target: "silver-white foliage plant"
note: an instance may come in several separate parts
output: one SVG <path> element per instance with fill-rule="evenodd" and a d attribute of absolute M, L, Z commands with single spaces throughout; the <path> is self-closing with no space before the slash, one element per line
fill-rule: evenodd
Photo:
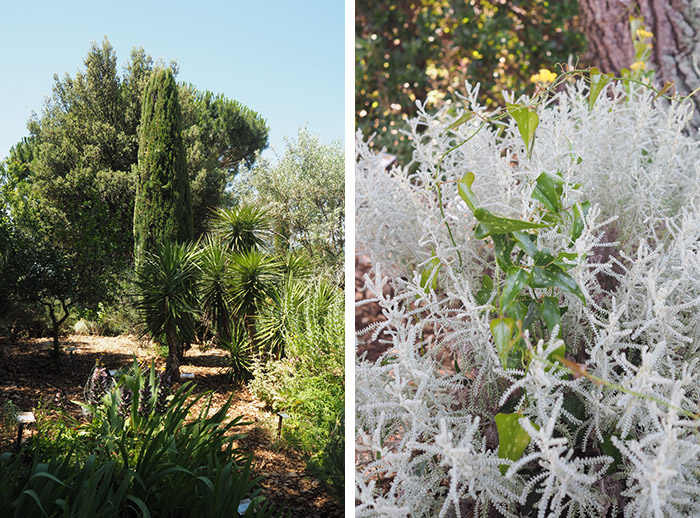
<path fill-rule="evenodd" d="M 358 335 L 358 341 L 383 337 L 389 350 L 375 362 L 359 357 L 356 369 L 357 453 L 356 516 L 522 516 L 700 516 L 700 436 L 698 428 L 700 333 L 700 145 L 682 131 L 693 112 L 685 102 L 661 102 L 650 89 L 635 87 L 630 94 L 624 85 L 613 80 L 590 108 L 588 84 L 579 79 L 538 107 L 539 123 L 530 157 L 513 118 L 483 124 L 489 112 L 477 103 L 478 88 L 467 84 L 462 106 L 476 114 L 466 123 L 450 128 L 461 114 L 429 113 L 419 103 L 419 114 L 409 125 L 414 147 L 412 164 L 386 172 L 360 133 L 356 142 L 356 231 L 358 252 L 369 255 L 374 270 L 364 279 L 387 320 Z M 458 194 L 457 183 L 468 171 L 475 174 L 473 189 L 483 206 L 508 218 L 529 219 L 539 203 L 530 196 L 540 173 L 558 174 L 564 182 L 562 205 L 590 200 L 591 204 L 575 249 L 579 259 L 569 272 L 585 296 L 586 304 L 573 295 L 559 294 L 560 305 L 569 307 L 563 317 L 560 337 L 533 344 L 529 369 L 505 369 L 500 362 L 489 326 L 489 305 L 477 302 L 482 276 L 495 273 L 493 247 L 474 237 L 475 218 Z M 507 405 L 518 408 L 530 442 L 518 461 L 498 458 L 499 437 L 493 418 Z M 563 342 L 578 374 L 547 368 L 549 355 Z M 539 241 L 557 250 L 569 236 L 544 228 Z M 420 276 L 436 257 L 440 264 L 427 283 Z M 390 297 L 384 287 L 388 282 L 394 290 Z M 504 278 L 493 277 L 502 290 Z"/>

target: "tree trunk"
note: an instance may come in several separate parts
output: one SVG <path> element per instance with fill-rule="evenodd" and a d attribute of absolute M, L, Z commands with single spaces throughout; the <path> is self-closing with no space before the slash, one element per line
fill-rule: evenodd
<path fill-rule="evenodd" d="M 700 86 L 700 3 L 693 0 L 579 0 L 579 5 L 582 28 L 588 40 L 589 46 L 586 60 L 588 64 L 598 67 L 601 71 L 619 73 L 620 69 L 631 65 L 634 55 L 629 20 L 630 16 L 642 16 L 648 30 L 654 34 L 653 47 L 650 64 L 656 70 L 655 81 L 659 87 L 667 81 L 674 81 L 677 94 L 687 95 Z M 694 135 L 700 127 L 700 96 L 694 96 L 695 110 L 693 118 L 689 125 Z"/>
<path fill-rule="evenodd" d="M 63 316 L 59 319 L 55 312 L 54 307 L 52 302 L 42 302 L 48 309 L 49 315 L 52 322 L 53 342 L 53 355 L 58 366 L 60 366 L 60 346 L 59 335 L 60 327 L 65 321 L 69 315 L 68 307 L 71 305 L 62 300 L 61 304 L 63 311 Z"/>
<path fill-rule="evenodd" d="M 166 332 L 166 338 L 168 346 L 168 357 L 166 363 L 166 372 L 171 378 L 173 382 L 179 382 L 181 381 L 179 369 L 179 349 L 175 331 L 170 325 L 167 325 L 165 330 Z"/>

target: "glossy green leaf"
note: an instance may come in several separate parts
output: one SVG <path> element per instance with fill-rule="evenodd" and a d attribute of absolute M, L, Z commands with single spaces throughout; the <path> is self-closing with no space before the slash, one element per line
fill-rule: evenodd
<path fill-rule="evenodd" d="M 536 180 L 536 184 L 531 197 L 539 201 L 551 212 L 559 212 L 561 206 L 560 197 L 562 193 L 562 187 L 563 183 L 560 178 L 556 178 L 546 173 L 542 173 Z"/>
<path fill-rule="evenodd" d="M 538 253 L 535 257 L 535 265 L 540 266 L 546 266 L 553 262 L 556 259 L 554 255 L 552 250 L 547 247 L 543 247 Z"/>
<path fill-rule="evenodd" d="M 561 315 L 557 297 L 545 296 L 539 309 L 541 316 L 549 330 L 552 331 L 555 326 L 559 326 L 559 336 L 561 336 Z"/>
<path fill-rule="evenodd" d="M 507 103 L 506 106 L 508 112 L 515 120 L 519 130 L 520 134 L 524 141 L 526 148 L 528 159 L 531 155 L 532 149 L 534 145 L 535 131 L 539 124 L 539 118 L 535 110 L 518 104 Z"/>
<path fill-rule="evenodd" d="M 495 416 L 495 420 L 499 437 L 499 445 L 498 454 L 499 458 L 517 461 L 522 455 L 529 444 L 531 439 L 528 433 L 522 427 L 518 421 L 524 416 L 519 413 L 508 414 L 500 413 Z M 501 465 L 500 470 L 503 475 L 507 472 L 508 465 Z"/>
<path fill-rule="evenodd" d="M 528 305 L 527 312 L 523 321 L 523 329 L 529 328 L 534 321 L 539 318 L 539 304 L 535 301 L 531 301 Z"/>
<path fill-rule="evenodd" d="M 436 290 L 438 286 L 437 275 L 442 265 L 441 264 L 439 258 L 436 257 L 433 250 L 431 259 L 425 266 L 421 272 L 420 286 L 428 293 L 432 290 Z M 428 281 L 431 277 L 432 274 L 432 279 L 428 287 Z"/>
<path fill-rule="evenodd" d="M 515 329 L 515 321 L 511 318 L 497 318 L 490 321 L 490 326 L 496 348 L 503 366 L 507 366 L 507 357 L 511 344 L 510 344 L 514 329 Z"/>
<path fill-rule="evenodd" d="M 461 116 L 454 122 L 449 126 L 447 127 L 446 132 L 450 130 L 454 129 L 458 127 L 472 119 L 474 115 L 472 112 L 466 112 Z"/>
<path fill-rule="evenodd" d="M 468 172 L 458 183 L 458 192 L 461 198 L 463 199 L 473 213 L 477 209 L 478 205 L 478 201 L 476 197 L 471 188 L 472 185 L 475 178 L 475 176 L 472 172 Z"/>
<path fill-rule="evenodd" d="M 585 304 L 585 297 L 574 279 L 570 276 L 562 271 L 555 265 L 551 265 L 544 269 L 536 266 L 532 267 L 532 278 L 530 285 L 535 288 L 540 288 L 557 287 L 568 293 L 575 295 Z"/>
<path fill-rule="evenodd" d="M 596 67 L 592 67 L 590 73 L 589 109 L 591 111 L 601 91 L 614 77 L 612 73 L 605 74 L 601 74 Z"/>
<path fill-rule="evenodd" d="M 507 271 L 510 266 L 512 266 L 511 255 L 515 242 L 511 239 L 509 234 L 499 234 L 491 236 L 494 243 L 494 254 L 498 265 L 503 271 Z"/>
<path fill-rule="evenodd" d="M 559 252 L 553 263 L 565 272 L 574 267 L 576 264 L 571 264 L 565 261 L 565 259 L 569 261 L 574 261 L 578 258 L 578 254 L 570 252 Z"/>
<path fill-rule="evenodd" d="M 474 234 L 475 238 L 479 239 L 483 239 L 487 237 L 491 234 L 490 229 L 490 227 L 481 223 L 477 224 L 474 230 Z"/>
<path fill-rule="evenodd" d="M 584 226 L 583 217 L 587 215 L 591 205 L 590 201 L 585 201 L 582 203 L 575 203 L 573 209 L 574 221 L 572 229 L 572 241 L 575 242 L 580 236 L 583 230 Z"/>
<path fill-rule="evenodd" d="M 565 357 L 566 347 L 563 342 L 561 346 L 560 346 L 548 355 L 548 359 L 552 362 L 556 362 L 560 359 Z M 547 370 L 551 370 L 553 368 L 548 366 Z M 568 371 L 563 371 L 566 372 Z"/>
<path fill-rule="evenodd" d="M 537 228 L 546 228 L 551 225 L 543 223 L 534 223 L 521 220 L 502 217 L 495 215 L 483 207 L 479 207 L 474 212 L 475 217 L 483 226 L 484 230 L 488 232 L 484 237 L 488 235 L 510 233 L 514 231 Z"/>
<path fill-rule="evenodd" d="M 512 234 L 516 241 L 518 246 L 529 256 L 534 259 L 537 255 L 539 251 L 533 239 L 536 240 L 536 236 L 523 232 L 519 231 L 513 231 Z"/>
<path fill-rule="evenodd" d="M 507 311 L 522 289 L 527 283 L 530 277 L 530 273 L 523 269 L 516 266 L 511 266 L 507 271 L 507 275 L 505 285 L 500 297 L 499 305 L 502 313 Z"/>
<path fill-rule="evenodd" d="M 480 305 L 483 305 L 487 303 L 493 291 L 493 282 L 491 278 L 487 275 L 482 275 L 482 286 L 480 290 L 475 294 L 475 298 Z"/>
<path fill-rule="evenodd" d="M 521 321 L 523 324 L 528 310 L 528 308 L 522 301 L 516 300 L 510 307 L 508 311 L 508 316 L 512 317 L 517 321 Z"/>

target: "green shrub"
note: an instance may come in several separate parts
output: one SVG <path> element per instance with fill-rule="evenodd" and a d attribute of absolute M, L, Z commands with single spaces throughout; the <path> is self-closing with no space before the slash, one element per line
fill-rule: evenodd
<path fill-rule="evenodd" d="M 321 480 L 327 480 L 335 493 L 342 494 L 343 489 L 337 485 L 343 480 L 338 474 L 343 468 L 337 469 L 339 450 L 337 431 L 338 417 L 344 408 L 344 318 L 342 292 L 336 287 L 324 282 L 317 282 L 307 287 L 307 295 L 291 313 L 286 316 L 287 324 L 284 329 L 278 331 L 284 338 L 286 357 L 278 360 L 260 361 L 254 367 L 255 376 L 249 385 L 253 393 L 274 410 L 287 412 L 291 417 L 286 420 L 282 432 L 283 439 L 310 458 L 315 458 L 316 473 L 321 474 Z"/>
<path fill-rule="evenodd" d="M 344 412 L 341 412 L 330 433 L 328 441 L 322 452 L 315 455 L 310 459 L 309 467 L 314 474 L 324 485 L 329 491 L 339 502 L 343 501 L 344 496 L 345 436 L 345 423 Z"/>
<path fill-rule="evenodd" d="M 175 516 L 179 517 L 228 516 L 244 497 L 254 502 L 245 516 L 275 516 L 280 514 L 260 496 L 251 477 L 251 457 L 232 446 L 241 437 L 234 432 L 241 423 L 241 416 L 226 422 L 231 400 L 211 414 L 211 393 L 193 395 L 194 385 L 184 384 L 171 396 L 165 376 L 157 374 L 154 367 L 143 371 L 135 361 L 133 368 L 122 374 L 95 403 L 85 405 L 92 417 L 91 422 L 74 427 L 65 419 L 55 420 L 55 429 L 40 419 L 38 423 L 40 430 L 26 454 L 32 465 L 27 466 L 22 457 L 5 454 L 0 458 L 0 508 L 15 516 L 125 516 L 137 512 L 143 516 Z M 194 420 L 187 419 L 193 408 L 201 402 L 201 409 Z M 65 438 L 61 441 L 44 440 L 52 435 Z M 95 378 L 103 375 L 96 369 Z"/>

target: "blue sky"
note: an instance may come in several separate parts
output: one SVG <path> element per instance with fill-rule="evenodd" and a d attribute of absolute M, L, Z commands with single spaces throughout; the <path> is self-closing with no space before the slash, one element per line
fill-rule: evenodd
<path fill-rule="evenodd" d="M 105 34 L 116 51 L 120 74 L 133 46 L 140 46 L 155 59 L 177 60 L 180 70 L 177 80 L 193 84 L 199 89 L 221 93 L 254 109 L 266 119 L 270 130 L 270 144 L 280 156 L 284 150 L 284 138 L 296 136 L 299 127 L 303 125 L 326 142 L 344 140 L 344 2 L 340 0 L 289 0 L 167 1 L 132 0 L 32 1 L 0 0 L 0 159 L 7 155 L 11 146 L 28 134 L 25 125 L 32 112 L 41 113 L 44 97 L 50 95 L 54 75 L 74 74 L 82 65 L 92 41 L 101 42 Z M 275 155 L 268 151 L 264 155 L 273 160 Z"/>

